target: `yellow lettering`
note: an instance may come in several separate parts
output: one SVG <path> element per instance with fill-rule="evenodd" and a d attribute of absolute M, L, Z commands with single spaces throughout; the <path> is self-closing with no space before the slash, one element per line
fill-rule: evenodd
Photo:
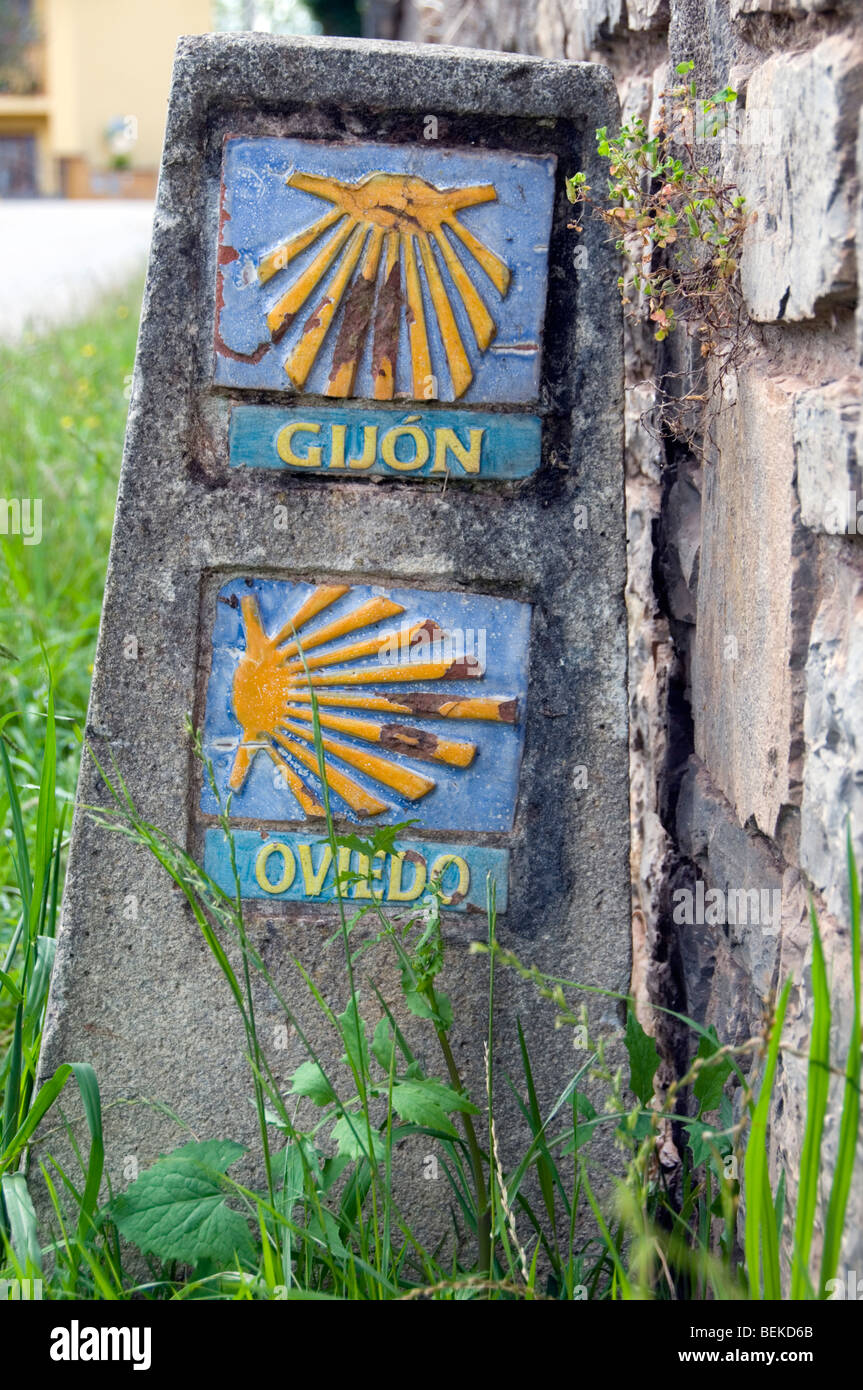
<path fill-rule="evenodd" d="M 387 894 L 388 901 L 415 901 L 426 887 L 427 871 L 425 861 L 417 856 L 412 857 L 411 862 L 414 868 L 413 882 L 408 887 L 403 887 L 402 880 L 402 871 L 406 856 L 406 851 L 399 851 L 392 855 L 391 862 L 389 884 Z"/>
<path fill-rule="evenodd" d="M 332 850 L 329 846 L 324 847 L 317 870 L 313 867 L 312 846 L 302 844 L 297 847 L 297 851 L 303 876 L 305 894 L 310 897 L 316 897 L 321 894 L 325 878 L 333 859 Z"/>
<path fill-rule="evenodd" d="M 431 866 L 430 877 L 432 881 L 439 879 L 442 887 L 445 872 L 450 864 L 457 865 L 459 877 L 456 889 L 449 897 L 443 896 L 441 900 L 445 904 L 450 904 L 455 900 L 462 901 L 467 894 L 470 886 L 470 872 L 468 864 L 460 855 L 444 854 L 437 857 Z"/>
<path fill-rule="evenodd" d="M 322 458 L 322 448 L 318 446 L 310 446 L 305 456 L 297 455 L 293 449 L 293 438 L 296 433 L 320 434 L 320 424 L 312 422 L 292 422 L 281 429 L 277 437 L 276 444 L 278 454 L 283 461 L 292 466 L 309 467 L 320 467 Z"/>
<path fill-rule="evenodd" d="M 345 465 L 345 445 L 347 426 L 343 424 L 336 424 L 331 427 L 331 448 L 329 465 L 330 469 L 343 469 Z"/>
<path fill-rule="evenodd" d="M 377 426 L 365 425 L 363 429 L 363 452 L 359 458 L 350 458 L 349 463 L 350 469 L 359 470 L 369 469 L 375 463 L 377 452 Z"/>
<path fill-rule="evenodd" d="M 384 461 L 388 466 L 398 471 L 413 471 L 423 466 L 429 457 L 430 449 L 428 438 L 419 426 L 401 426 L 388 431 L 381 441 L 381 454 Z M 411 459 L 404 461 L 399 460 L 396 454 L 396 447 L 399 439 L 404 436 L 411 438 L 414 442 L 414 454 Z"/>
<path fill-rule="evenodd" d="M 336 877 L 341 879 L 341 876 L 352 872 L 351 856 L 352 852 L 349 848 L 341 846 L 338 850 Z M 349 896 L 351 889 L 350 883 L 345 882 L 334 884 L 335 895 L 345 898 Z"/>
<path fill-rule="evenodd" d="M 383 890 L 372 892 L 371 887 L 371 880 L 381 881 L 383 874 L 383 862 L 385 858 L 385 852 L 381 851 L 376 854 L 371 864 L 368 857 L 362 854 L 358 854 L 358 867 L 357 872 L 364 876 L 355 883 L 353 897 L 359 899 L 373 899 L 380 900 L 383 896 Z"/>
<path fill-rule="evenodd" d="M 464 447 L 454 429 L 448 428 L 440 428 L 435 430 L 435 454 L 434 463 L 431 471 L 437 473 L 447 471 L 447 455 L 450 450 L 466 473 L 478 474 L 480 470 L 482 443 L 485 429 L 469 429 L 470 446 Z"/>
<path fill-rule="evenodd" d="M 296 865 L 292 851 L 285 843 L 275 841 L 264 845 L 257 856 L 255 864 L 256 879 L 260 887 L 269 894 L 276 894 L 283 892 L 289 888 L 293 882 L 296 871 Z M 268 878 L 266 870 L 268 862 L 271 856 L 276 853 L 281 854 L 283 861 L 283 871 L 281 880 L 275 884 Z"/>

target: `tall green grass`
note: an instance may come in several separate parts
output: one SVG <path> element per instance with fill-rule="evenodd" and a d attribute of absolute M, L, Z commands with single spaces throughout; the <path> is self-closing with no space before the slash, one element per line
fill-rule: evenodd
<path fill-rule="evenodd" d="M 700 1040 L 693 1064 L 658 1103 L 653 1096 L 659 1055 L 627 1000 L 628 1085 L 589 1038 L 587 1014 L 568 1005 L 567 990 L 604 993 L 527 968 L 498 944 L 491 891 L 487 940 L 475 949 L 487 958 L 490 1025 L 486 1057 L 494 1055 L 494 965 L 514 968 L 558 1009 L 558 1022 L 578 1027 L 584 1054 L 546 1116 L 539 1107 L 528 1040 L 519 1024 L 522 1075 L 506 1078 L 530 1136 L 518 1162 L 506 1173 L 500 1161 L 490 1064 L 484 1096 L 467 1097 L 448 1040 L 452 1010 L 434 982 L 443 964 L 439 892 L 404 919 L 390 919 L 376 899 L 348 919 L 347 885 L 362 874 L 344 873 L 337 883 L 347 996 L 341 1015 L 327 1004 L 300 960 L 295 962 L 299 977 L 345 1050 L 353 1092 L 340 1091 L 332 1065 L 312 1046 L 292 1005 L 251 944 L 245 928 L 228 801 L 220 815 L 237 881 L 234 898 L 220 890 L 180 847 L 143 822 L 115 769 L 114 808 L 93 812 L 102 824 L 148 847 L 183 891 L 242 1015 L 258 1116 L 266 1192 L 255 1193 L 231 1183 L 224 1169 L 243 1151 L 234 1144 L 214 1168 L 209 1146 L 188 1145 L 147 1173 L 110 1208 L 122 1235 L 163 1258 L 191 1260 L 192 1284 L 173 1288 L 174 1297 L 212 1285 L 235 1296 L 234 1282 L 299 1298 L 309 1296 L 379 1300 L 406 1296 L 648 1299 L 702 1297 L 750 1300 L 824 1297 L 837 1268 L 855 1162 L 859 1121 L 860 913 L 856 867 L 849 837 L 852 961 L 857 973 L 838 1153 L 826 1202 L 817 1201 L 826 1177 L 823 1121 L 832 1066 L 829 1053 L 830 1002 L 817 919 L 812 912 L 815 1012 L 809 1059 L 809 1104 L 793 1238 L 790 1284 L 784 1284 L 780 1256 L 786 1201 L 784 1178 L 773 1191 L 768 1168 L 768 1135 L 790 980 L 783 987 L 763 1037 L 724 1047 L 713 1030 L 679 1014 Z M 393 1143 L 417 1133 L 434 1143 L 457 1203 L 453 1238 L 447 1266 L 416 1235 L 417 1213 L 400 1209 L 391 1185 Z M 226 1248 L 191 1246 L 187 1207 L 180 1244 L 165 1236 L 165 1201 L 179 1162 L 190 1186 L 236 1198 L 232 1218 L 244 1211 L 258 1239 L 216 1277 L 199 1272 L 213 1260 L 225 1264 Z M 409 1047 L 391 1010 L 373 986 L 379 1018 L 373 1029 L 361 1001 L 355 966 L 369 944 L 353 945 L 360 921 L 375 941 L 389 943 L 400 966 L 405 1003 L 437 1039 L 447 1071 L 447 1084 L 434 1077 Z M 262 979 L 296 1030 L 308 1056 L 283 1095 L 255 1038 L 251 980 Z M 317 708 L 313 698 L 313 723 L 333 862 L 344 845 L 369 859 L 391 845 L 394 827 L 381 828 L 368 840 L 338 833 L 331 814 Z M 624 1156 L 611 1204 L 596 1193 L 590 1151 L 601 1134 L 611 1132 Z M 681 1190 L 666 1187 L 656 1153 L 664 1130 L 675 1120 L 686 1128 Z M 817 1276 L 809 1270 L 814 1233 L 824 1228 L 824 1247 Z M 587 1080 L 606 1084 L 606 1106 L 599 1112 L 588 1096 Z M 320 1119 L 300 1121 L 295 1106 L 301 1097 L 321 1110 Z M 740 1065 L 750 1058 L 761 1075 L 756 1095 Z M 196 735 L 190 730 L 215 796 L 217 784 Z M 734 1117 L 727 1083 L 737 1084 L 742 1113 Z M 288 1140 L 283 1150 L 272 1152 L 271 1128 Z M 689 1090 L 695 1101 L 695 1115 L 677 1107 Z M 484 1109 L 486 1143 L 477 1137 Z"/>
<path fill-rule="evenodd" d="M 0 497 L 41 499 L 43 535 L 39 545 L 25 545 L 21 537 L 0 534 L 0 660 L 0 713 L 7 752 L 16 777 L 23 823 L 30 838 L 36 835 L 40 751 L 44 742 L 49 668 L 53 674 L 57 703 L 57 788 L 62 802 L 71 799 L 81 750 L 73 730 L 85 718 L 121 456 L 137 330 L 140 287 L 112 296 L 86 319 L 42 338 L 31 337 L 16 345 L 0 345 Z M 10 856 L 11 839 L 0 834 L 0 951 L 7 945 L 19 916 L 18 886 Z M 0 821 L 8 828 L 10 810 L 4 784 L 0 778 Z M 0 1018 L 0 1039 L 10 1024 L 8 1010 Z"/>
<path fill-rule="evenodd" d="M 589 1037 L 589 1016 L 568 997 L 597 990 L 541 974 L 499 946 L 491 892 L 487 937 L 475 950 L 486 958 L 490 1024 L 486 1048 L 493 1057 L 495 972 L 513 968 L 556 1009 L 558 1023 L 578 1029 L 576 1061 L 546 1113 L 540 1107 L 528 1035 L 518 1026 L 521 1074 L 506 1078 L 528 1135 L 518 1160 L 505 1171 L 498 1141 L 500 1118 L 490 1065 L 483 1094 L 468 1096 L 448 1045 L 452 1008 L 436 983 L 444 958 L 439 890 L 401 919 L 389 918 L 377 900 L 349 916 L 347 887 L 360 873 L 342 874 L 338 935 L 345 962 L 346 996 L 340 1013 L 326 1001 L 299 959 L 296 976 L 332 1031 L 334 1046 L 318 1050 L 304 1030 L 293 999 L 271 975 L 247 931 L 240 892 L 225 894 L 185 851 L 140 817 L 117 769 L 101 769 L 114 804 L 93 813 L 104 826 L 149 848 L 185 896 L 243 1022 L 252 1097 L 256 1106 L 262 1188 L 240 1184 L 229 1171 L 245 1150 L 230 1137 L 189 1143 L 160 1160 L 111 1201 L 100 1193 L 104 1155 L 97 1081 L 88 1067 L 65 1064 L 37 1090 L 36 1072 L 57 916 L 64 814 L 56 806 L 54 713 L 49 688 L 33 838 L 27 836 L 12 760 L 0 741 L 0 763 L 10 815 L 20 913 L 0 978 L 0 993 L 15 1016 L 2 1071 L 4 1087 L 0 1141 L 0 1277 L 30 1278 L 50 1261 L 47 1296 L 92 1298 L 497 1299 L 824 1298 L 837 1272 L 855 1168 L 860 1086 L 860 903 L 856 863 L 848 841 L 854 1010 L 846 1060 L 838 1066 L 830 1056 L 830 997 L 818 922 L 812 914 L 814 1017 L 808 1064 L 808 1107 L 796 1213 L 785 1213 L 784 1182 L 771 1189 L 766 1145 L 789 985 L 784 987 L 763 1036 L 730 1048 L 710 1029 L 680 1015 L 700 1040 L 692 1065 L 657 1104 L 653 1096 L 658 1054 L 627 1001 L 626 1076 Z M 422 1219 L 393 1196 L 393 1154 L 402 1140 L 418 1136 L 437 1156 L 452 1198 L 452 1235 L 446 1243 L 430 1249 L 419 1234 Z M 372 941 L 394 950 L 401 972 L 405 1006 L 424 1023 L 447 1072 L 442 1080 L 410 1046 L 399 1021 L 371 980 L 363 998 L 356 969 Z M 27 1177 L 26 1147 L 73 1077 L 86 1124 L 84 1146 L 76 1148 L 78 1176 L 48 1157 Z M 286 1090 L 272 1072 L 258 1034 L 254 1000 L 261 983 L 271 991 L 307 1053 Z M 681 1185 L 670 1191 L 657 1161 L 658 1140 L 673 1119 L 686 1130 Z M 612 1202 L 597 1193 L 592 1150 L 601 1134 L 612 1133 L 622 1157 Z M 836 1163 L 828 1174 L 823 1132 L 830 1082 L 842 1079 L 842 1107 Z M 397 829 L 380 828 L 370 840 L 340 834 L 328 812 L 327 833 L 336 862 L 341 845 L 373 857 Z M 30 1189 L 34 1179 L 43 1182 L 55 1215 L 39 1227 Z M 124 1268 L 124 1240 L 137 1246 L 152 1266 L 149 1279 Z M 790 1284 L 783 1277 L 779 1238 L 793 1230 Z M 590 1101 L 587 1082 L 605 1087 L 603 1108 Z M 741 1066 L 750 1057 L 759 1077 L 756 1093 Z M 234 855 L 229 803 L 220 819 Z M 340 1048 L 349 1079 L 329 1060 Z M 728 1090 L 735 1085 L 742 1103 L 735 1117 Z M 815 1235 L 823 1236 L 820 1262 L 813 1269 Z M 323 779 L 319 720 L 313 713 Z M 690 1092 L 695 1112 L 678 1104 Z"/>
<path fill-rule="evenodd" d="M 238 1182 L 229 1171 L 245 1151 L 231 1136 L 185 1144 L 147 1170 L 114 1199 L 101 1193 L 104 1151 L 97 1079 L 88 1066 L 65 1064 L 37 1090 L 37 1066 L 57 921 L 64 811 L 57 809 L 55 714 L 49 685 L 32 836 L 27 833 L 12 759 L 0 739 L 0 764 L 10 817 L 19 914 L 0 977 L 0 996 L 14 1016 L 2 1069 L 3 1099 L 0 1138 L 0 1278 L 46 1275 L 47 1296 L 92 1298 L 493 1299 L 824 1298 L 836 1275 L 855 1170 L 860 1078 L 860 901 L 856 863 L 848 840 L 854 1011 L 846 1061 L 838 1067 L 830 1057 L 830 997 L 818 922 L 812 913 L 814 1017 L 808 1064 L 808 1103 L 797 1208 L 785 1223 L 793 1235 L 790 1283 L 783 1281 L 780 1246 L 785 1216 L 784 1182 L 771 1189 L 766 1145 L 789 986 L 784 987 L 763 1036 L 736 1047 L 723 1045 L 712 1030 L 680 1015 L 700 1040 L 692 1065 L 658 1104 L 653 1095 L 659 1055 L 627 1000 L 626 1076 L 590 1038 L 588 1014 L 568 997 L 598 990 L 541 974 L 499 946 L 491 889 L 487 938 L 474 949 L 486 958 L 489 1013 L 487 1060 L 495 1055 L 495 971 L 513 968 L 557 1010 L 557 1023 L 577 1029 L 576 1063 L 546 1113 L 540 1107 L 529 1038 L 518 1025 L 521 1073 L 506 1078 L 527 1133 L 519 1159 L 505 1171 L 498 1140 L 500 1117 L 489 1063 L 483 1094 L 468 1096 L 449 1045 L 452 1009 L 437 983 L 444 959 L 439 888 L 403 918 L 390 918 L 376 898 L 358 912 L 347 891 L 360 872 L 340 875 L 338 943 L 344 955 L 346 992 L 341 1013 L 328 1003 L 299 959 L 296 977 L 330 1028 L 334 1045 L 318 1050 L 304 1029 L 294 1000 L 272 976 L 248 933 L 238 880 L 233 895 L 223 892 L 183 849 L 140 817 L 116 767 L 100 769 L 114 802 L 92 813 L 103 826 L 148 848 L 184 894 L 242 1020 L 263 1182 L 259 1190 Z M 399 1203 L 393 1192 L 394 1150 L 404 1139 L 420 1137 L 439 1162 L 452 1198 L 452 1234 L 446 1243 L 430 1249 L 421 1236 L 422 1214 Z M 395 952 L 407 1010 L 423 1022 L 447 1073 L 442 1080 L 413 1049 L 373 980 L 362 998 L 357 967 L 372 942 Z M 83 1148 L 59 1116 L 77 1161 L 78 1175 L 49 1156 L 27 1177 L 27 1145 L 73 1077 L 86 1121 Z M 307 1053 L 286 1090 L 272 1072 L 258 1033 L 254 998 L 261 983 L 271 992 Z M 664 1183 L 657 1144 L 673 1119 L 686 1129 L 681 1183 L 675 1192 Z M 622 1157 L 612 1200 L 597 1194 L 592 1150 L 603 1133 L 612 1134 Z M 335 863 L 342 845 L 372 858 L 388 846 L 398 828 L 379 828 L 369 840 L 337 833 L 325 789 L 327 835 Z M 823 1134 L 830 1082 L 843 1082 L 838 1152 L 828 1186 Z M 127 1272 L 123 1240 L 138 1248 L 151 1265 L 150 1278 Z M 33 1179 L 44 1184 L 54 1218 L 39 1226 L 31 1191 Z M 323 785 L 326 779 L 317 707 L 313 703 L 313 725 Z M 230 803 L 220 816 L 235 868 Z M 756 1095 L 741 1064 L 750 1057 L 760 1078 Z M 189 729 L 214 791 L 216 782 L 197 735 Z M 589 1099 L 588 1081 L 606 1091 L 601 1110 Z M 811 1267 L 816 1234 L 824 1236 L 819 1266 Z M 736 1084 L 742 1103 L 735 1118 L 728 1089 Z M 695 1112 L 678 1104 L 690 1092 Z"/>
<path fill-rule="evenodd" d="M 65 806 L 57 816 L 56 791 L 56 745 L 53 694 L 49 686 L 44 742 L 33 842 L 28 840 L 9 753 L 0 731 L 0 765 L 9 806 L 14 845 L 10 852 L 16 875 L 20 913 L 0 970 L 0 998 L 14 1011 L 11 1038 L 0 1068 L 0 1246 L 5 1252 L 12 1278 L 30 1279 L 42 1273 L 42 1252 L 35 1211 L 24 1171 L 28 1143 L 73 1076 L 80 1092 L 90 1137 L 83 1187 L 73 1189 L 77 1214 L 75 1236 L 79 1242 L 94 1230 L 104 1162 L 101 1111 L 97 1081 L 91 1066 L 82 1063 L 64 1064 L 37 1089 L 37 1070 L 56 939 Z"/>
<path fill-rule="evenodd" d="M 38 1093 L 35 1088 L 43 1019 L 53 958 L 69 810 L 81 752 L 75 729 L 84 723 L 115 500 L 137 331 L 140 285 L 112 296 L 85 319 L 44 338 L 29 336 L 15 346 L 0 345 L 0 498 L 39 499 L 42 504 L 42 543 L 27 546 L 20 536 L 0 535 L 0 980 L 0 1248 L 6 1251 L 8 1277 L 28 1278 L 41 1268 L 45 1231 L 40 1236 L 24 1170 L 29 1137 L 58 1100 L 71 1077 L 76 1081 L 90 1137 L 77 1181 L 62 1173 L 45 1174 L 51 1191 L 69 1186 L 77 1216 L 54 1270 L 54 1296 L 71 1296 L 97 1284 L 80 1272 L 89 1267 L 102 1168 L 101 1118 L 97 1082 L 89 1067 L 62 1067 Z M 101 1286 L 103 1295 L 121 1285 L 117 1273 Z"/>

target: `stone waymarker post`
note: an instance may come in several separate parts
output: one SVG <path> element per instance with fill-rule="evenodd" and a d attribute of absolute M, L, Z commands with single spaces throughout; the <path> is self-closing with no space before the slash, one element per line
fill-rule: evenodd
<path fill-rule="evenodd" d="M 333 900 L 337 867 L 365 874 L 349 890 L 358 907 L 375 893 L 393 913 L 411 909 L 436 878 L 444 890 L 455 1054 L 481 1094 L 487 981 L 466 947 L 485 932 L 486 879 L 495 880 L 501 939 L 537 965 L 617 991 L 629 988 L 629 926 L 621 342 L 613 260 L 598 222 L 573 236 L 564 178 L 591 165 L 594 128 L 614 120 L 613 84 L 604 69 L 457 50 L 249 36 L 183 39 L 178 52 L 87 737 L 104 767 L 112 756 L 143 816 L 189 849 L 221 885 L 234 889 L 217 803 L 231 793 L 239 877 L 252 937 L 325 1055 L 339 1055 L 291 963 L 299 958 L 340 1011 L 347 987 Z M 162 1107 L 170 1107 L 197 1135 L 251 1139 L 255 1126 L 242 1038 L 227 990 L 185 905 L 154 859 L 91 822 L 83 807 L 107 798 L 91 761 L 84 759 L 43 1065 L 91 1060 L 107 1107 L 108 1167 L 115 1184 L 184 1137 Z M 556 1094 L 573 1070 L 571 1039 L 518 979 L 500 975 L 497 1061 L 514 1068 L 516 1012 L 529 1021 L 544 1100 Z M 347 829 L 413 821 L 372 864 L 345 850 L 336 866 L 323 836 L 309 682 L 317 690 L 333 811 Z M 286 1082 L 305 1054 L 265 994 L 257 1018 L 272 1067 Z M 207 783 L 183 727 L 190 711 L 215 770 L 215 791 Z M 373 954 L 369 965 L 395 1008 L 400 994 L 391 966 Z M 598 1004 L 597 1029 L 615 1025 L 615 1006 Z M 422 1167 L 412 1158 L 396 1182 L 421 1182 Z"/>

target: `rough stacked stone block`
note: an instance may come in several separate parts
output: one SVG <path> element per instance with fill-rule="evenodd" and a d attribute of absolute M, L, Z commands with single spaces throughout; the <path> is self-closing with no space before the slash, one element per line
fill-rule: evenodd
<path fill-rule="evenodd" d="M 844 36 L 835 36 L 802 54 L 779 53 L 757 68 L 749 80 L 740 152 L 740 185 L 757 219 L 747 231 L 741 271 L 748 310 L 757 322 L 808 320 L 833 304 L 852 302 L 857 288 L 854 252 L 855 194 L 855 137 L 863 89 L 863 60 L 859 47 Z"/>
<path fill-rule="evenodd" d="M 810 539 L 800 523 L 794 483 L 793 416 L 798 380 L 766 375 L 753 367 L 740 374 L 733 404 L 726 404 L 716 424 L 717 453 L 704 470 L 701 555 L 693 680 L 695 750 L 734 809 L 742 826 L 752 819 L 763 834 L 774 835 L 783 805 L 799 802 L 799 731 L 802 712 L 802 686 L 798 654 L 805 641 L 813 578 Z"/>

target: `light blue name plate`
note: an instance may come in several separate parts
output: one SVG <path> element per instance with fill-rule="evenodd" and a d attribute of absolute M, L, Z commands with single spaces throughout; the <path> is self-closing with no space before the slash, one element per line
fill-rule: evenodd
<path fill-rule="evenodd" d="M 232 410 L 229 437 L 230 464 L 235 467 L 260 467 L 352 479 L 370 474 L 451 480 L 526 478 L 537 471 L 541 458 L 541 419 L 531 415 L 419 409 L 405 411 L 359 406 L 351 408 L 301 407 L 289 410 L 276 406 L 238 406 Z"/>
<path fill-rule="evenodd" d="M 402 842 L 393 853 L 380 853 L 371 858 L 357 851 L 340 846 L 335 864 L 331 847 L 318 836 L 288 832 L 266 834 L 249 830 L 233 833 L 241 897 L 312 903 L 331 903 L 337 899 L 336 874 L 340 876 L 342 898 L 357 908 L 378 898 L 390 911 L 417 907 L 433 882 L 440 882 L 446 911 L 486 910 L 488 874 L 494 879 L 498 914 L 507 908 L 509 851 L 501 848 L 434 842 Z M 221 829 L 209 828 L 205 837 L 205 871 L 228 895 L 236 892 L 227 840 Z"/>

